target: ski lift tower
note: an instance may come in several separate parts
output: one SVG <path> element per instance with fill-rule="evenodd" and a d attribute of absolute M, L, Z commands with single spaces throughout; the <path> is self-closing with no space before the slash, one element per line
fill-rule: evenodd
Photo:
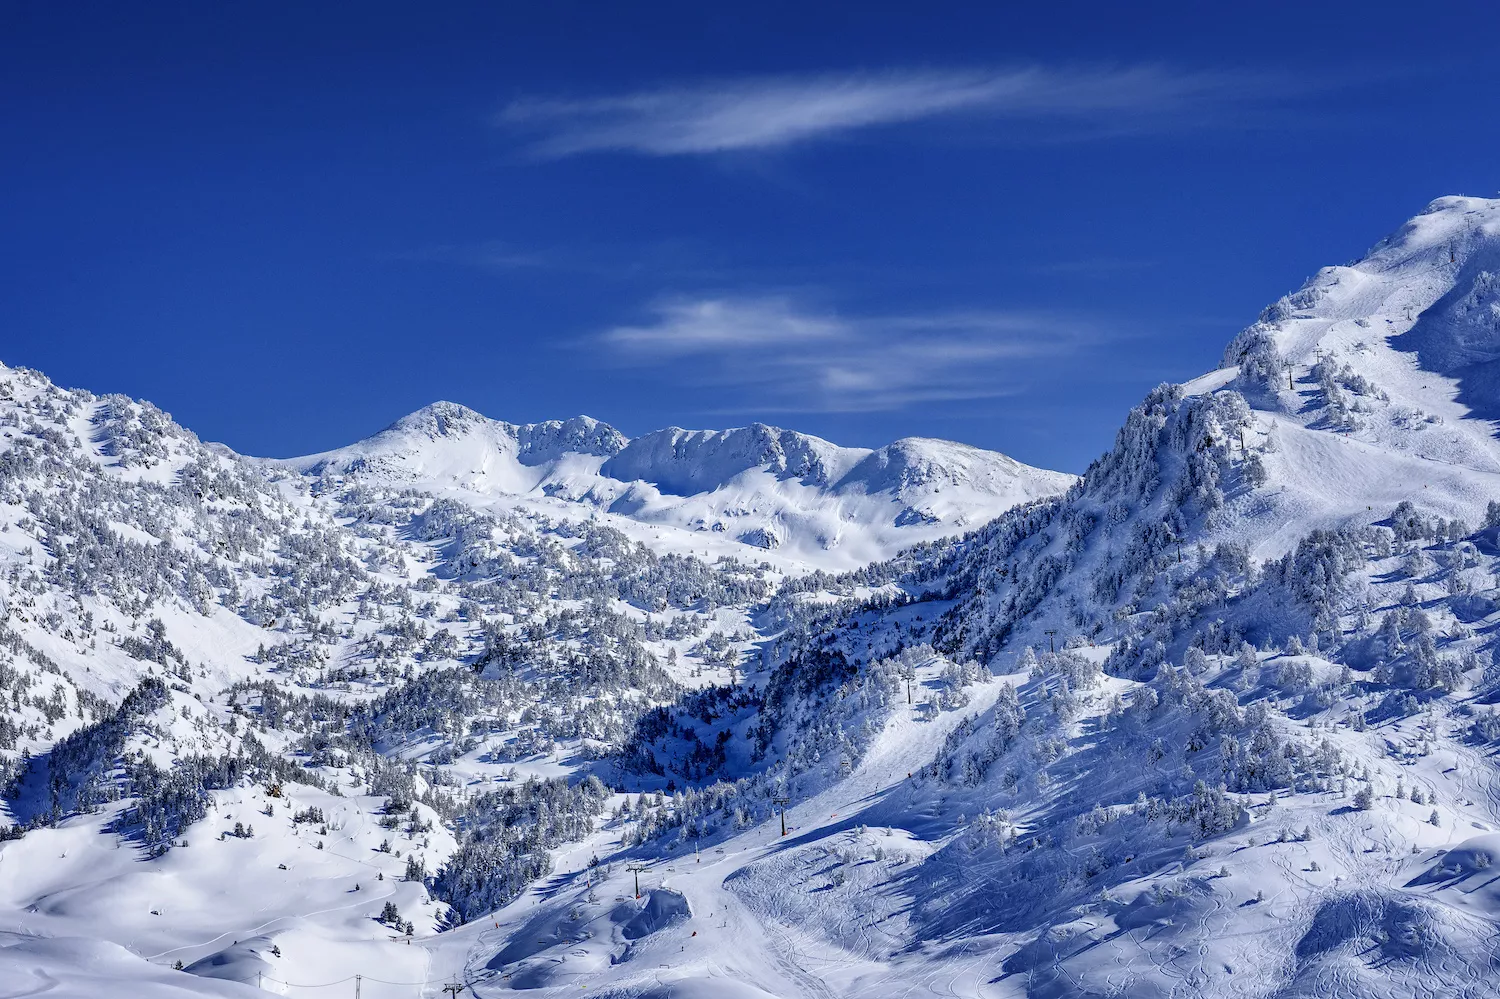
<path fill-rule="evenodd" d="M 785 818 L 785 810 L 786 806 L 790 801 L 789 797 L 782 796 L 772 797 L 772 802 L 779 808 L 781 827 L 781 836 L 785 837 L 787 833 Z"/>
<path fill-rule="evenodd" d="M 641 896 L 639 877 L 640 873 L 649 869 L 649 865 L 641 863 L 627 864 L 627 870 L 634 874 L 635 882 L 635 898 L 640 900 Z"/>

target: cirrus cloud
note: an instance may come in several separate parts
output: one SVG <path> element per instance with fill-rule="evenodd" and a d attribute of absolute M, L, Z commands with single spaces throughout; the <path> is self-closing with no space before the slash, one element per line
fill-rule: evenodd
<path fill-rule="evenodd" d="M 999 397 L 1023 388 L 1030 362 L 1061 356 L 1102 339 L 1101 332 L 1086 320 L 1040 312 L 980 311 L 854 316 L 812 307 L 787 296 L 735 296 L 667 297 L 651 306 L 649 322 L 610 328 L 594 340 L 618 364 L 649 366 L 677 363 L 688 380 L 707 385 L 731 387 L 753 398 L 757 411 L 816 412 L 869 412 L 901 409 L 914 404 Z"/>
<path fill-rule="evenodd" d="M 633 91 L 617 95 L 580 98 L 519 98 L 496 114 L 494 123 L 529 138 L 532 153 L 549 159 L 607 150 L 665 156 L 776 148 L 856 130 L 961 114 L 1001 119 L 1091 126 L 1113 132 L 1222 119 L 1228 111 L 1258 107 L 1301 92 L 1289 80 L 1269 74 L 1173 71 L 1156 65 L 1115 68 L 1054 68 L 1040 67 L 955 71 L 912 70 L 863 73 L 755 77 Z"/>

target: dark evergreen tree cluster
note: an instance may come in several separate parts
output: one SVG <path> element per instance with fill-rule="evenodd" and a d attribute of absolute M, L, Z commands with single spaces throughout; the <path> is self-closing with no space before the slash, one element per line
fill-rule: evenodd
<path fill-rule="evenodd" d="M 434 896 L 449 904 L 464 922 L 505 905 L 519 896 L 530 882 L 550 871 L 549 849 L 582 838 L 594 829 L 594 820 L 608 800 L 610 791 L 593 776 L 570 786 L 564 779 L 531 779 L 521 784 L 485 793 L 470 801 L 458 819 L 459 847 L 429 881 Z"/>

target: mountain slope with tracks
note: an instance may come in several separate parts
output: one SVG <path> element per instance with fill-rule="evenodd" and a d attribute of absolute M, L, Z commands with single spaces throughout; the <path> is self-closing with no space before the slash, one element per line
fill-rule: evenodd
<path fill-rule="evenodd" d="M 1 844 L 0 968 L 26 992 L 87 996 L 108 976 L 144 995 L 338 994 L 437 996 L 450 980 L 481 996 L 1308 996 L 1500 996 L 1500 901 L 1493 872 L 1500 857 L 1500 450 L 1490 377 L 1500 355 L 1500 201 L 1441 198 L 1349 266 L 1323 269 L 1231 340 L 1219 370 L 1150 393 L 1083 477 L 1012 506 L 958 538 L 899 512 L 967 488 L 997 496 L 1004 462 L 931 441 L 859 453 L 784 431 L 663 432 L 631 441 L 588 419 L 518 428 L 440 404 L 351 449 L 289 462 L 250 461 L 203 444 L 147 405 L 58 389 L 36 373 L 4 371 L 0 484 L 5 812 L 25 833 Z M 800 527 L 770 549 L 711 528 L 736 503 L 850 511 L 879 496 L 879 522 L 921 544 L 844 570 Z"/>

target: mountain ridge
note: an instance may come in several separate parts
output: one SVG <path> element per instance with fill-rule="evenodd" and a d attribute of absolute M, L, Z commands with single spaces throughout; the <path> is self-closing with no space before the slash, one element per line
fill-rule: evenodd
<path fill-rule="evenodd" d="M 1002 454 L 952 442 L 910 436 L 877 449 L 843 447 L 813 435 L 760 423 L 719 431 L 670 427 L 629 439 L 609 425 L 588 417 L 523 425 L 494 420 L 459 404 L 440 402 L 419 409 L 356 444 L 300 458 L 253 460 L 313 477 L 342 476 L 454 488 L 493 499 L 543 496 L 663 527 L 721 533 L 763 550 L 788 546 L 805 556 L 837 559 L 839 565 L 889 556 L 904 545 L 965 529 L 1012 506 L 1066 488 L 1073 476 L 1030 467 Z"/>
<path fill-rule="evenodd" d="M 595 420 L 506 425 L 452 404 L 432 404 L 321 468 L 242 458 L 201 442 L 147 403 L 57 388 L 39 374 L 0 368 L 0 786 L 0 871 L 0 978 L 71 999 L 99 994 L 96 964 L 149 999 L 193 992 L 251 997 L 254 982 L 458 981 L 480 994 L 880 998 L 902 990 L 1041 999 L 1078 995 L 1373 998 L 1493 994 L 1500 954 L 1500 766 L 1500 441 L 1483 405 L 1493 343 L 1500 201 L 1443 198 L 1349 265 L 1321 270 L 1230 341 L 1220 370 L 1150 390 L 1082 478 L 953 536 L 959 518 L 922 525 L 895 557 L 827 569 L 799 546 L 829 527 L 825 506 L 863 524 L 943 500 L 996 462 L 944 441 L 850 450 L 767 427 L 662 432 L 622 465 L 717 485 L 688 506 L 651 483 L 598 474 L 632 445 Z"/>

